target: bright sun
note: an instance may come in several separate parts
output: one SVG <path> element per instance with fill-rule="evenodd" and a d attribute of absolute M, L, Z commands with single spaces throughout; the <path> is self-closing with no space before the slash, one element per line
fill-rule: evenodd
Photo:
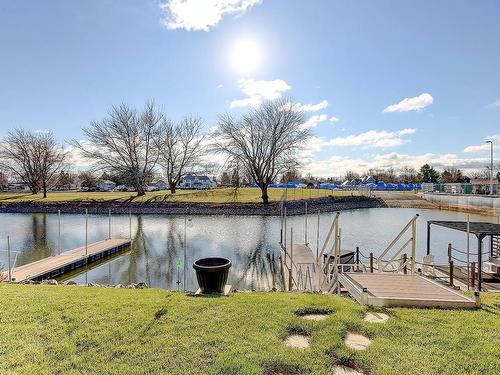
<path fill-rule="evenodd" d="M 261 62 L 261 51 L 259 45 L 252 40 L 246 39 L 237 41 L 232 47 L 231 54 L 231 63 L 233 67 L 238 73 L 246 73 L 254 71 L 258 68 Z"/>

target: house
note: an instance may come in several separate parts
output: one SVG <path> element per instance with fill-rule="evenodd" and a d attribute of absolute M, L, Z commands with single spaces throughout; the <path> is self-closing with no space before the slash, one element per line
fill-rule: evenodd
<path fill-rule="evenodd" d="M 200 175 L 192 173 L 188 173 L 183 176 L 179 184 L 179 187 L 185 189 L 210 189 L 216 187 L 216 183 L 209 177 L 205 175 Z"/>
<path fill-rule="evenodd" d="M 29 189 L 28 185 L 24 182 L 20 181 L 18 182 L 12 182 L 7 185 L 7 190 L 22 191 L 28 191 Z"/>
<path fill-rule="evenodd" d="M 158 180 L 158 181 L 150 183 L 146 188 L 147 191 L 156 191 L 167 190 L 167 189 L 169 186 L 166 182 L 162 180 Z"/>
<path fill-rule="evenodd" d="M 156 189 L 160 191 L 160 190 L 164 190 L 168 189 L 169 185 L 163 180 L 159 180 L 153 183 L 153 184 L 156 188 Z"/>
<path fill-rule="evenodd" d="M 470 181 L 472 188 L 472 190 L 471 188 L 473 194 L 489 194 L 490 192 L 490 179 L 488 178 L 474 178 Z M 500 186 L 499 187 L 499 182 L 497 178 L 493 178 L 493 194 L 498 194 Z"/>
<path fill-rule="evenodd" d="M 101 182 L 99 186 L 100 191 L 107 192 L 112 191 L 116 188 L 116 184 L 112 181 L 108 180 L 105 180 Z"/>

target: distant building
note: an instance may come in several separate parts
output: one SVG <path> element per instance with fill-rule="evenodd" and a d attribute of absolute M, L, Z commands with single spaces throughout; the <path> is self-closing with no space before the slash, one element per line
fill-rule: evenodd
<path fill-rule="evenodd" d="M 163 180 L 159 180 L 154 182 L 153 182 L 147 186 L 147 190 L 150 191 L 158 191 L 165 190 L 170 186 Z"/>
<path fill-rule="evenodd" d="M 7 190 L 22 191 L 28 191 L 29 189 L 28 185 L 24 182 L 12 182 L 7 185 Z"/>
<path fill-rule="evenodd" d="M 116 186 L 116 182 L 115 184 L 114 182 L 109 180 L 104 180 L 106 181 L 102 181 L 99 186 L 100 191 L 107 192 L 115 190 Z"/>
<path fill-rule="evenodd" d="M 190 189 L 210 189 L 216 187 L 216 183 L 209 177 L 205 175 L 200 175 L 192 173 L 188 173 L 183 176 L 179 184 L 179 188 Z"/>

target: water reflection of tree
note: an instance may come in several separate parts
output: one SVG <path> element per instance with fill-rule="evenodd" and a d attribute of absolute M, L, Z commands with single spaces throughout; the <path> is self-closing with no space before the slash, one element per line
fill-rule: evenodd
<path fill-rule="evenodd" d="M 280 288 L 281 284 L 281 276 L 278 265 L 279 259 L 275 251 L 267 245 L 266 236 L 271 223 L 269 217 L 262 217 L 260 221 L 260 228 L 256 232 L 260 233 L 256 240 L 255 248 L 249 253 L 247 258 L 243 263 L 243 270 L 242 274 L 236 283 L 235 287 L 240 287 L 241 284 L 247 284 L 250 288 L 262 290 L 274 288 Z"/>
<path fill-rule="evenodd" d="M 52 248 L 48 242 L 48 231 L 47 218 L 48 214 L 30 214 L 30 222 L 31 226 L 25 230 L 26 235 L 23 236 L 24 240 L 20 249 L 13 249 L 20 251 L 17 261 L 17 265 L 25 264 L 48 257 L 52 256 Z"/>
<path fill-rule="evenodd" d="M 152 239 L 145 231 L 144 218 L 138 214 L 137 219 L 137 225 L 131 246 L 130 259 L 127 272 L 128 282 L 145 281 L 150 285 L 160 282 L 160 286 L 167 287 L 173 287 L 175 283 L 174 279 L 176 276 L 175 260 L 177 255 L 178 244 L 183 245 L 182 236 L 182 232 L 176 224 L 176 218 L 166 218 L 166 251 L 160 251 L 159 254 L 154 254 L 150 251 L 155 247 L 152 243 Z M 142 261 L 145 265 L 144 274 L 142 277 L 139 267 Z M 139 281 L 140 277 L 146 278 Z"/>

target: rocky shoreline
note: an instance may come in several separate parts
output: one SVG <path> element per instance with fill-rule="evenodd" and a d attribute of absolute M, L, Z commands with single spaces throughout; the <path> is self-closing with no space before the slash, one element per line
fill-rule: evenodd
<path fill-rule="evenodd" d="M 184 214 L 188 212 L 192 215 L 253 215 L 280 216 L 280 202 L 274 202 L 267 205 L 259 203 L 135 203 L 109 202 L 49 202 L 45 203 L 33 202 L 23 202 L 21 203 L 0 203 L 0 213 L 57 213 L 60 209 L 61 213 L 78 214 L 83 213 L 87 209 L 90 214 L 107 214 L 110 209 L 113 214 L 170 214 L 175 215 Z M 420 208 L 434 208 L 435 206 L 418 197 L 411 199 L 386 199 L 382 197 L 347 196 L 335 197 L 329 197 L 306 200 L 288 201 L 286 205 L 288 215 L 302 215 L 305 211 L 305 202 L 308 202 L 308 212 L 333 212 L 353 209 L 368 208 L 391 207 Z"/>

